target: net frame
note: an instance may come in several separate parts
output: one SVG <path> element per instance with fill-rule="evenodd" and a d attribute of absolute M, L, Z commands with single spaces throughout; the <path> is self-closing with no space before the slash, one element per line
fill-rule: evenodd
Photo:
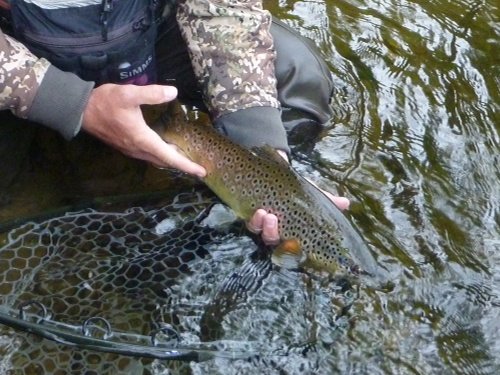
<path fill-rule="evenodd" d="M 154 329 L 147 335 L 121 331 L 114 329 L 108 320 L 99 316 L 92 316 L 85 319 L 79 324 L 71 324 L 53 319 L 53 314 L 42 302 L 34 300 L 20 302 L 17 308 L 0 304 L 0 324 L 44 338 L 63 345 L 100 352 L 104 352 L 136 357 L 141 357 L 165 360 L 192 361 L 199 362 L 215 358 L 240 359 L 247 359 L 264 354 L 253 350 L 232 348 L 234 343 L 210 342 L 183 344 L 180 334 L 171 326 L 164 324 Z M 204 210 L 219 201 L 207 190 L 198 191 L 193 192 L 181 193 L 174 196 L 170 192 L 170 204 L 176 204 L 205 205 Z M 4 223 L 0 228 L 10 239 L 10 233 L 30 223 L 50 220 L 66 213 L 70 214 L 81 213 L 64 207 L 52 212 L 22 220 L 16 220 L 10 223 Z M 135 202 L 156 200 L 160 198 L 165 202 L 165 194 L 159 193 L 145 195 L 117 197 L 112 198 L 113 205 L 118 205 L 135 200 Z M 88 210 L 94 211 L 104 205 L 109 211 L 109 200 L 99 199 L 88 205 L 82 213 Z M 192 197 L 193 201 L 189 203 L 183 202 L 185 195 Z M 229 349 L 220 349 L 224 347 Z"/>
<path fill-rule="evenodd" d="M 26 301 L 18 310 L 4 306 L 0 306 L 0 323 L 18 330 L 33 334 L 64 345 L 73 346 L 85 349 L 137 357 L 143 357 L 166 360 L 194 361 L 199 362 L 209 360 L 216 357 L 231 359 L 247 359 L 263 353 L 239 352 L 235 351 L 225 352 L 218 349 L 211 349 L 204 344 L 196 348 L 191 344 L 187 347 L 183 347 L 179 335 L 173 327 L 162 327 L 154 331 L 149 335 L 141 335 L 113 330 L 110 323 L 103 317 L 92 317 L 83 321 L 81 325 L 73 325 L 52 320 L 50 312 L 44 305 L 37 301 Z M 38 306 L 39 312 L 27 312 L 26 308 Z M 158 338 L 161 334 L 173 338 L 165 342 Z M 104 327 L 97 325 L 99 321 Z M 98 332 L 103 337 L 97 337 Z"/>

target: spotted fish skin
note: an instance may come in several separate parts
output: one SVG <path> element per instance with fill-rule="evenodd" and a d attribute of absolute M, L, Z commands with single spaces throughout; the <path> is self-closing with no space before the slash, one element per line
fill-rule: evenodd
<path fill-rule="evenodd" d="M 304 265 L 332 273 L 358 274 L 363 271 L 349 250 L 354 248 L 363 258 L 370 250 L 349 222 L 336 206 L 321 191 L 299 175 L 273 150 L 268 146 L 251 151 L 234 143 L 207 124 L 187 123 L 182 116 L 175 116 L 163 124 L 163 139 L 178 146 L 190 159 L 204 167 L 208 173 L 203 180 L 210 189 L 241 218 L 248 221 L 257 209 L 261 208 L 277 216 L 281 243 L 278 247 L 286 251 L 290 243 L 299 247 L 291 252 L 297 252 L 305 258 Z"/>

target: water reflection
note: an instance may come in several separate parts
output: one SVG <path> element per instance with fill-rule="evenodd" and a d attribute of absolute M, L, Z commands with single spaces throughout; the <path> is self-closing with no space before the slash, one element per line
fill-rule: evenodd
<path fill-rule="evenodd" d="M 499 274 L 500 175 L 499 152 L 499 59 L 494 51 L 499 49 L 499 5 L 493 1 L 466 1 L 448 2 L 436 1 L 287 1 L 284 8 L 272 8 L 304 34 L 314 39 L 327 57 L 336 83 L 335 120 L 311 154 L 301 155 L 302 169 L 326 186 L 333 181 L 339 185 L 339 191 L 354 199 L 351 215 L 380 254 L 379 261 L 393 266 L 400 282 L 393 293 L 375 296 L 370 306 L 360 306 L 360 316 L 371 310 L 380 312 L 357 325 L 350 343 L 344 343 L 350 350 L 336 359 L 345 365 L 342 372 L 366 373 L 435 373 L 439 371 L 462 373 L 497 373 L 499 368 Z"/>

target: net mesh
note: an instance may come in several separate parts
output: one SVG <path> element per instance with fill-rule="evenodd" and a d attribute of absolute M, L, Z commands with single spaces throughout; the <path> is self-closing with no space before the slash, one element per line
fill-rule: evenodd
<path fill-rule="evenodd" d="M 162 372 L 162 368 L 181 373 L 192 370 L 192 361 L 203 362 L 209 360 L 245 360 L 270 356 L 277 358 L 289 356 L 295 350 L 302 355 L 319 340 L 331 341 L 350 297 L 346 287 L 333 283 L 327 288 L 296 273 L 276 271 L 267 257 L 244 232 L 241 224 L 228 219 L 212 208 L 218 201 L 206 192 L 180 193 L 170 203 L 151 208 L 138 207 L 119 212 L 87 210 L 67 214 L 38 222 L 29 222 L 9 232 L 0 251 L 0 323 L 0 372 L 53 374 L 82 371 L 87 374 Z M 328 333 L 318 333 L 318 323 L 329 326 Z M 155 362 L 154 358 L 184 360 L 180 362 Z"/>

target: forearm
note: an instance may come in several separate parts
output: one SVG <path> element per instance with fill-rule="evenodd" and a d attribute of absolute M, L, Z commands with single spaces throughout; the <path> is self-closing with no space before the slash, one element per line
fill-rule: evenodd
<path fill-rule="evenodd" d="M 51 65 L 47 60 L 38 58 L 19 42 L 4 34 L 0 30 L 0 110 L 9 109 L 17 116 L 37 122 L 54 129 L 61 133 L 65 138 L 70 139 L 80 130 L 83 112 L 94 84 L 80 79 L 75 74 L 63 72 Z"/>
<path fill-rule="evenodd" d="M 262 9 L 261 1 L 222 1 L 186 0 L 180 2 L 177 17 L 180 27 L 189 49 L 194 70 L 203 88 L 207 105 L 214 118 L 242 109 L 259 106 L 279 107 L 274 70 L 274 61 L 275 57 L 272 38 L 269 32 L 271 18 L 270 14 Z"/>
<path fill-rule="evenodd" d="M 287 138 L 280 116 L 280 106 L 278 102 L 274 64 L 275 56 L 272 37 L 269 32 L 271 16 L 268 12 L 262 9 L 261 1 L 218 1 L 186 0 L 180 2 L 177 19 L 190 53 L 193 67 L 203 91 L 205 102 L 217 127 L 234 141 L 248 147 L 258 146 L 265 144 L 288 152 Z"/>

